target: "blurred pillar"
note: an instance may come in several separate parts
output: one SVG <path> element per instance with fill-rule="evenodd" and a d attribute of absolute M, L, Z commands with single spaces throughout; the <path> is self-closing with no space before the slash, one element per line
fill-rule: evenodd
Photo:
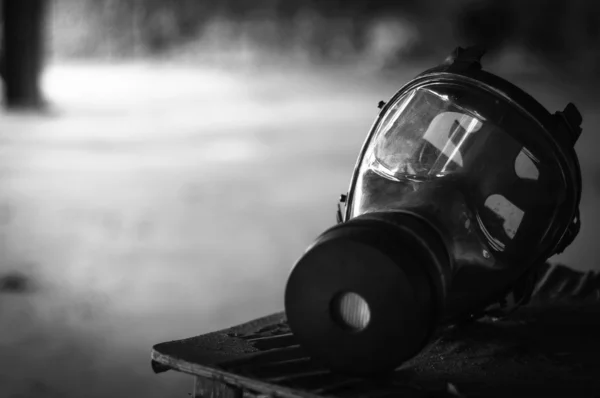
<path fill-rule="evenodd" d="M 40 86 L 41 74 L 43 69 L 45 24 L 44 18 L 48 0 L 3 0 L 2 4 L 3 24 L 3 41 L 2 50 L 5 105 L 9 108 L 41 108 L 44 103 Z"/>

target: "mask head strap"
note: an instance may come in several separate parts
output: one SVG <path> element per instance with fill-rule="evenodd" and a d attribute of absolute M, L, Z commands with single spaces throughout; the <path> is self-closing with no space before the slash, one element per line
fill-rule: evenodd
<path fill-rule="evenodd" d="M 451 70 L 455 71 L 474 70 L 482 70 L 481 59 L 486 52 L 485 48 L 481 46 L 473 46 L 466 48 L 458 47 L 446 58 L 442 64 L 449 66 Z"/>

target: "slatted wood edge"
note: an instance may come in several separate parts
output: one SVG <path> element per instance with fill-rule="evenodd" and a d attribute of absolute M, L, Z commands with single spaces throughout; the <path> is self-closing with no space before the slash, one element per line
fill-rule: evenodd
<path fill-rule="evenodd" d="M 241 390 L 245 398 L 254 398 L 260 396 L 293 398 L 334 396 L 344 398 L 381 397 L 424 397 L 427 392 L 437 396 L 448 396 L 448 383 L 457 384 L 458 390 L 469 396 L 488 397 L 487 383 L 494 390 L 490 396 L 503 396 L 513 389 L 528 391 L 545 388 L 545 392 L 566 387 L 557 380 L 558 374 L 563 374 L 578 386 L 562 396 L 580 396 L 583 388 L 596 388 L 600 395 L 600 380 L 595 383 L 598 368 L 594 352 L 600 352 L 600 343 L 595 337 L 600 331 L 600 305 L 594 304 L 540 306 L 532 305 L 501 321 L 490 319 L 455 328 L 397 372 L 393 378 L 372 380 L 346 377 L 330 372 L 302 351 L 280 313 L 265 317 L 231 328 L 184 340 L 158 344 L 151 353 L 154 372 L 172 369 L 196 376 L 204 391 L 215 391 L 211 385 L 221 384 L 219 395 L 209 394 L 202 397 L 238 397 Z M 551 357 L 550 362 L 543 355 L 550 355 L 558 349 L 565 351 L 571 349 L 586 365 L 575 375 L 569 376 L 563 372 L 571 366 L 568 358 Z M 554 379 L 548 383 L 537 379 L 543 373 Z M 575 325 L 580 325 L 586 333 L 581 335 Z M 576 346 L 560 347 L 566 342 L 572 342 Z M 553 334 L 544 336 L 547 330 L 554 330 Z"/>
<path fill-rule="evenodd" d="M 273 391 L 277 391 L 277 396 L 283 398 L 322 398 L 323 396 L 310 393 L 264 382 L 258 380 L 211 367 L 196 364 L 182 360 L 177 360 L 153 350 L 151 356 L 152 360 L 175 370 L 195 376 L 199 376 L 245 390 L 250 389 L 258 393 L 273 397 Z"/>
<path fill-rule="evenodd" d="M 243 389 L 231 386 L 217 380 L 196 376 L 194 384 L 194 389 L 192 398 L 245 398 L 253 398 L 256 396 L 246 393 L 245 395 Z"/>

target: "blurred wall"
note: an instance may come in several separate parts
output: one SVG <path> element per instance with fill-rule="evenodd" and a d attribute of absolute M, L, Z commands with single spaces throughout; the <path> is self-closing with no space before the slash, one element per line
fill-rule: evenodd
<path fill-rule="evenodd" d="M 242 0 L 210 1 L 182 0 L 54 0 L 50 21 L 51 53 L 58 58 L 124 58 L 172 55 L 178 52 L 195 52 L 199 57 L 215 51 L 227 51 L 244 44 L 287 53 L 302 52 L 314 62 L 353 61 L 362 58 L 385 58 L 385 63 L 394 65 L 400 61 L 437 56 L 458 44 L 486 43 L 492 50 L 500 51 L 515 47 L 522 48 L 543 59 L 549 68 L 594 77 L 600 70 L 600 2 L 584 0 L 460 0 L 449 2 L 430 0 L 408 0 L 400 2 L 356 0 L 351 1 L 271 0 L 246 1 Z"/>

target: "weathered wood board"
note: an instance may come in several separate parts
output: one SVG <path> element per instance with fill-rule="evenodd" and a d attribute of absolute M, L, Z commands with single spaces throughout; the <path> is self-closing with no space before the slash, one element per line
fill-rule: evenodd
<path fill-rule="evenodd" d="M 239 397 L 243 396 L 312 397 L 441 397 L 445 396 L 486 397 L 530 397 L 534 396 L 557 397 L 600 397 L 600 303 L 592 300 L 577 303 L 559 302 L 543 305 L 534 303 L 501 320 L 485 318 L 476 322 L 460 325 L 444 333 L 437 342 L 392 374 L 372 379 L 350 378 L 332 372 L 312 358 L 300 347 L 288 327 L 283 313 L 274 314 L 232 328 L 187 339 L 159 344 L 152 348 L 152 362 L 155 373 L 172 369 L 198 376 L 197 396 Z"/>

